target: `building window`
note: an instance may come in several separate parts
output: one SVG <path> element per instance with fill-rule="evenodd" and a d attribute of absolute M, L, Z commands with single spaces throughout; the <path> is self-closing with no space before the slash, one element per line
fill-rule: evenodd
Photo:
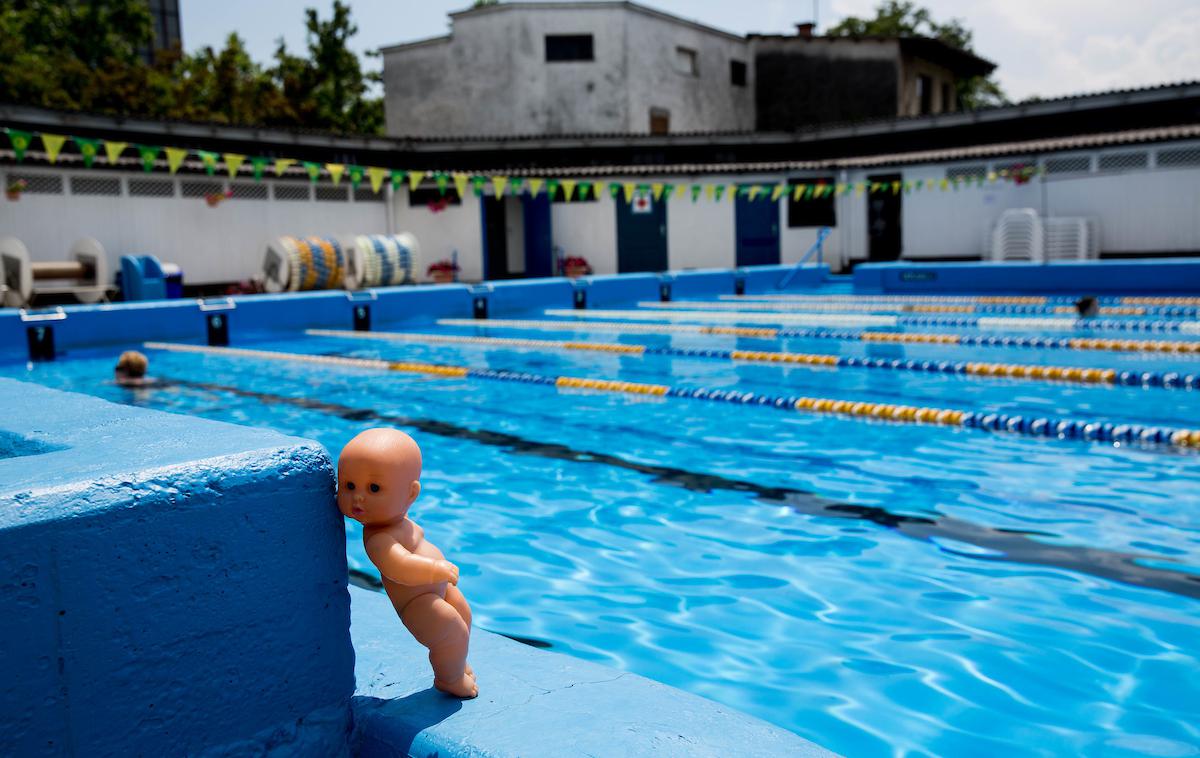
<path fill-rule="evenodd" d="M 924 116 L 932 113 L 932 81 L 930 77 L 925 75 L 918 75 L 917 80 L 917 94 L 920 106 L 919 113 Z"/>
<path fill-rule="evenodd" d="M 448 205 L 461 205 L 461 198 L 454 187 L 447 187 L 444 195 L 437 187 L 420 187 L 409 192 L 409 206 L 414 207 L 427 206 L 431 204 L 439 204 L 444 202 Z"/>
<path fill-rule="evenodd" d="M 731 60 L 730 66 L 731 74 L 731 85 L 745 87 L 747 83 L 747 67 L 745 61 L 735 60 Z"/>
<path fill-rule="evenodd" d="M 670 129 L 670 111 L 660 108 L 651 108 L 649 113 L 650 123 L 650 133 L 653 135 L 664 135 L 669 133 Z"/>
<path fill-rule="evenodd" d="M 675 48 L 675 58 L 676 68 L 679 73 L 690 76 L 698 76 L 698 67 L 697 52 L 693 49 L 679 46 Z"/>
<path fill-rule="evenodd" d="M 788 189 L 788 228 L 811 227 L 836 227 L 835 196 L 833 192 L 825 192 L 819 197 L 814 197 L 815 193 L 804 192 L 799 199 L 796 199 L 794 189 L 797 184 L 809 186 L 833 185 L 836 180 L 832 177 L 798 179 Z"/>
<path fill-rule="evenodd" d="M 545 35 L 546 62 L 594 61 L 593 40 L 593 35 L 584 34 L 582 35 Z"/>
<path fill-rule="evenodd" d="M 944 113 L 955 111 L 951 86 L 947 83 L 943 83 L 941 86 L 941 96 L 940 111 Z"/>

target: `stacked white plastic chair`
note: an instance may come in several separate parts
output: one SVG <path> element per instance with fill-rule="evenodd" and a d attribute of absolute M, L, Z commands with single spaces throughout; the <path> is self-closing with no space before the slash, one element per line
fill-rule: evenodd
<path fill-rule="evenodd" d="M 1044 252 L 1047 260 L 1082 260 L 1095 257 L 1098 245 L 1092 220 L 1084 217 L 1049 217 L 1044 220 L 1045 234 Z"/>
<path fill-rule="evenodd" d="M 1029 208 L 1005 210 L 1001 215 L 992 233 L 991 248 L 991 261 L 1020 261 L 1045 262 L 1043 225 L 1035 210 Z"/>

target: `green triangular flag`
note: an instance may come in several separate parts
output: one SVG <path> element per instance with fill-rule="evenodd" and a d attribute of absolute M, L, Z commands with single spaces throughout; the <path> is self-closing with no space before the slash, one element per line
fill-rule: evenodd
<path fill-rule="evenodd" d="M 153 171 L 157 157 L 161 149 L 159 146 L 135 145 L 140 155 L 144 171 L 149 172 Z"/>
<path fill-rule="evenodd" d="M 348 169 L 348 176 L 353 189 L 357 190 L 364 177 L 365 170 L 362 166 L 352 165 Z"/>
<path fill-rule="evenodd" d="M 448 186 L 448 176 L 443 173 L 437 173 L 435 176 L 435 182 L 440 196 L 445 196 Z"/>
<path fill-rule="evenodd" d="M 30 132 L 10 128 L 6 130 L 17 161 L 22 161 L 26 151 L 29 147 L 33 136 Z"/>
<path fill-rule="evenodd" d="M 199 150 L 195 152 L 200 158 L 205 168 L 206 173 L 210 176 L 214 175 L 217 165 L 219 156 L 214 152 Z"/>
<path fill-rule="evenodd" d="M 85 167 L 91 168 L 94 160 L 98 153 L 100 144 L 100 140 L 96 139 L 90 139 L 75 137 L 71 139 L 78 145 Z"/>
<path fill-rule="evenodd" d="M 617 183 L 609 183 L 609 191 L 610 195 L 614 198 L 618 197 L 621 191 L 621 184 Z"/>
<path fill-rule="evenodd" d="M 481 176 L 476 176 L 471 179 L 473 191 L 476 196 L 482 196 L 484 191 L 486 179 Z"/>
<path fill-rule="evenodd" d="M 310 182 L 315 184 L 319 181 L 321 170 L 321 166 L 317 163 L 308 161 L 304 161 L 303 166 L 307 173 L 310 179 Z"/>
<path fill-rule="evenodd" d="M 253 174 L 255 181 L 262 181 L 264 170 L 272 161 L 266 157 L 252 157 L 250 160 L 253 170 Z"/>
<path fill-rule="evenodd" d="M 721 200 L 726 188 L 725 185 L 716 185 L 714 191 L 715 200 L 719 201 Z"/>
<path fill-rule="evenodd" d="M 392 170 L 390 173 L 390 181 L 393 191 L 399 190 L 407 176 L 407 172 L 400 170 Z"/>
<path fill-rule="evenodd" d="M 701 195 L 703 190 L 703 186 L 699 184 L 693 184 L 691 187 L 691 198 L 693 203 L 697 202 Z"/>

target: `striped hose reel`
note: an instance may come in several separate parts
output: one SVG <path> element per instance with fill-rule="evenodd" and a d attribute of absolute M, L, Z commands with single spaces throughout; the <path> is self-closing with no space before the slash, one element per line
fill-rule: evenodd
<path fill-rule="evenodd" d="M 588 390 L 733 403 L 889 422 L 949 426 L 1015 434 L 1023 436 L 1117 443 L 1136 443 L 1200 449 L 1200 429 L 1119 424 L 1093 419 L 1089 420 L 1067 419 L 919 406 L 910 406 L 852 400 L 784 395 L 779 396 L 733 390 L 673 386 L 602 379 L 542 375 L 520 372 L 412 362 L 396 362 L 373 359 L 172 343 L 146 342 L 144 348 L 254 359 L 293 361 L 352 368 L 404 372 L 452 378 L 472 378 Z"/>
<path fill-rule="evenodd" d="M 395 235 L 357 235 L 349 247 L 349 265 L 346 279 L 347 287 L 351 289 L 398 285 L 414 281 L 419 249 L 418 242 L 412 234 L 403 233 Z"/>
<path fill-rule="evenodd" d="M 342 286 L 346 263 L 346 258 L 343 247 L 336 239 L 329 237 L 299 237 L 283 236 L 269 243 L 263 265 L 264 275 L 264 287 L 266 291 L 275 293 L 338 288 Z"/>

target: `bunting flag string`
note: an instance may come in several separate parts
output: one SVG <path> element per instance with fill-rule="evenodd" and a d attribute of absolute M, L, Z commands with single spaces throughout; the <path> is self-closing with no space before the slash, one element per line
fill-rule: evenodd
<path fill-rule="evenodd" d="M 182 168 L 189 155 L 196 154 L 208 176 L 212 177 L 221 163 L 232 179 L 249 159 L 255 181 L 262 181 L 267 166 L 273 164 L 275 177 L 283 177 L 291 167 L 300 162 L 312 183 L 318 183 L 325 172 L 336 186 L 344 175 L 356 191 L 366 179 L 373 193 L 379 193 L 388 178 L 394 191 L 407 182 L 410 191 L 416 191 L 424 181 L 431 180 L 444 197 L 452 183 L 460 198 L 471 188 L 481 197 L 489 183 L 495 197 L 527 195 L 537 199 L 544 188 L 551 199 L 560 196 L 568 201 L 600 198 L 606 186 L 611 198 L 628 203 L 690 198 L 694 204 L 704 197 L 711 201 L 740 198 L 748 202 L 777 201 L 786 196 L 795 201 L 885 193 L 893 195 L 987 187 L 1003 180 L 1021 185 L 1043 172 L 1039 167 L 1019 165 L 965 175 L 905 180 L 842 182 L 819 180 L 737 184 L 733 183 L 604 181 L 446 172 L 416 171 L 334 163 L 319 163 L 288 158 L 249 157 L 236 153 L 219 153 L 168 146 L 135 144 L 143 170 L 149 172 L 159 168 L 158 158 L 165 153 L 167 170 L 172 176 Z M 55 165 L 68 141 L 75 143 L 84 165 L 91 169 L 102 145 L 109 166 L 115 166 L 130 143 L 23 130 L 4 127 L 15 161 L 24 161 L 35 138 L 40 138 L 46 161 Z"/>

